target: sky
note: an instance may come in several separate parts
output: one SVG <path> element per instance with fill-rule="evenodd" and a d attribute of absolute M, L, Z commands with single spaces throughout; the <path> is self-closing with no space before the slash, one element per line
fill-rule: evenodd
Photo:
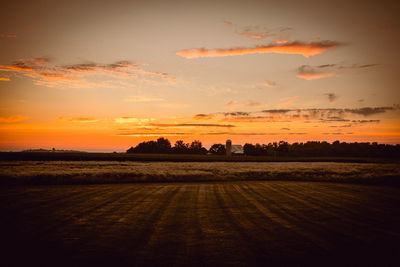
<path fill-rule="evenodd" d="M 200 139 L 206 147 L 231 139 L 234 144 L 255 143 L 265 144 L 282 140 L 289 142 L 323 141 L 400 143 L 400 95 L 399 54 L 400 33 L 399 4 L 394 1 L 201 1 L 82 1 L 16 1 L 3 3 L 0 13 L 0 151 L 9 151 L 40 148 L 69 149 L 91 151 L 124 151 L 140 142 L 165 137 L 173 143 L 177 140 L 191 141 Z"/>

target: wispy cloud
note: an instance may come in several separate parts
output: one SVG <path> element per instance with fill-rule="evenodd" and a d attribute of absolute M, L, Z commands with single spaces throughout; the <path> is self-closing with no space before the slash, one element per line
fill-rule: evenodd
<path fill-rule="evenodd" d="M 227 124 L 208 124 L 190 123 L 181 123 L 179 124 L 150 124 L 148 125 L 154 126 L 166 128 L 171 127 L 175 128 L 176 127 L 217 127 L 230 128 L 235 127 L 235 125 Z"/>
<path fill-rule="evenodd" d="M 356 123 L 362 123 L 360 124 L 367 123 L 378 123 L 381 121 L 379 120 L 354 120 L 351 122 Z"/>
<path fill-rule="evenodd" d="M 77 117 L 69 118 L 59 117 L 58 120 L 61 121 L 65 121 L 79 123 L 91 123 L 98 122 L 99 120 L 99 119 L 91 117 Z"/>
<path fill-rule="evenodd" d="M 251 112 L 221 112 L 210 114 L 202 114 L 198 117 L 209 117 L 219 122 L 242 123 L 265 123 L 286 122 L 288 123 L 296 121 L 330 124 L 336 123 L 357 124 L 379 123 L 380 119 L 371 119 L 369 120 L 359 119 L 359 116 L 367 117 L 375 115 L 383 114 L 387 112 L 400 110 L 396 105 L 392 107 L 371 107 L 351 109 L 352 108 L 313 108 L 291 109 L 287 108 L 281 109 L 269 109 Z M 288 128 L 282 128 L 282 130 L 286 130 Z"/>
<path fill-rule="evenodd" d="M 263 104 L 253 101 L 238 102 L 234 101 L 229 101 L 225 104 L 228 108 L 232 109 L 248 107 L 252 108 L 261 107 L 262 105 Z"/>
<path fill-rule="evenodd" d="M 235 33 L 239 35 L 254 39 L 260 40 L 269 37 L 273 37 L 278 38 L 283 36 L 283 34 L 288 32 L 289 31 L 293 30 L 293 28 L 289 27 L 285 27 L 279 26 L 281 27 L 270 28 L 260 25 L 256 25 L 240 26 L 233 23 L 232 21 L 224 20 L 223 22 L 227 25 L 228 25 L 235 28 Z"/>
<path fill-rule="evenodd" d="M 219 49 L 214 49 L 198 48 L 182 50 L 175 53 L 182 57 L 189 59 L 207 57 L 213 57 L 232 56 L 254 54 L 264 54 L 268 53 L 289 54 L 293 54 L 302 55 L 307 58 L 311 56 L 322 54 L 328 50 L 336 48 L 341 45 L 337 42 L 326 40 L 325 41 L 306 43 L 298 41 L 278 44 L 274 43 L 249 48 L 241 47 L 237 48 Z"/>
<path fill-rule="evenodd" d="M 277 86 L 275 82 L 266 80 L 263 84 L 265 86 L 271 88 L 275 88 Z"/>
<path fill-rule="evenodd" d="M 17 38 L 17 35 L 15 34 L 0 34 L 0 38 Z"/>
<path fill-rule="evenodd" d="M 114 122 L 119 123 L 125 123 L 136 124 L 140 125 L 145 124 L 151 122 L 155 120 L 154 118 L 145 118 L 127 117 L 119 117 L 114 119 Z"/>
<path fill-rule="evenodd" d="M 134 80 L 137 82 L 158 79 L 167 81 L 171 83 L 176 83 L 176 79 L 166 73 L 150 71 L 146 70 L 138 65 L 129 61 L 120 61 L 110 64 L 84 63 L 69 65 L 55 65 L 51 59 L 47 58 L 35 58 L 33 59 L 16 61 L 9 65 L 0 65 L 0 72 L 11 72 L 17 75 L 21 75 L 27 77 L 32 78 L 35 84 L 50 87 L 72 87 L 76 88 L 89 87 L 109 87 L 114 88 L 117 84 L 115 79 L 124 80 Z M 99 82 L 99 77 L 104 80 Z"/>
<path fill-rule="evenodd" d="M 226 117 L 230 117 L 230 116 L 234 117 L 239 116 L 248 116 L 251 114 L 248 112 L 243 112 L 237 111 L 239 112 L 223 112 L 222 114 Z"/>
<path fill-rule="evenodd" d="M 165 99 L 157 97 L 141 96 L 132 96 L 134 97 L 130 97 L 123 100 L 126 102 L 138 103 L 155 102 L 161 102 L 165 101 Z"/>
<path fill-rule="evenodd" d="M 197 114 L 192 117 L 196 120 L 209 120 L 215 117 L 214 116 L 213 114 Z"/>
<path fill-rule="evenodd" d="M 26 120 L 29 118 L 27 116 L 17 115 L 13 115 L 15 116 L 4 117 L 0 117 L 0 123 L 13 123 Z"/>
<path fill-rule="evenodd" d="M 123 136 L 130 137 L 128 136 L 135 137 L 157 137 L 174 136 L 182 136 L 191 135 L 191 133 L 174 133 L 164 132 L 154 133 L 136 132 L 127 132 L 125 133 L 119 133 L 115 135 L 118 136 Z"/>
<path fill-rule="evenodd" d="M 304 109 L 281 109 L 263 110 L 262 112 L 266 113 L 275 114 L 279 113 L 280 114 L 298 114 L 306 115 L 310 118 L 320 118 L 336 120 L 342 120 L 346 114 L 359 115 L 365 116 L 365 117 L 382 113 L 389 111 L 396 110 L 396 107 L 365 107 L 363 108 L 357 108 L 353 109 L 347 108 L 342 109 L 336 108 L 326 108 Z"/>
<path fill-rule="evenodd" d="M 247 26 L 241 29 L 237 29 L 235 32 L 240 35 L 248 37 L 254 39 L 263 39 L 269 37 L 276 37 L 280 36 L 283 32 L 287 32 L 293 29 L 289 27 L 280 27 L 272 29 L 270 29 L 266 27 L 257 25 L 258 26 Z"/>
<path fill-rule="evenodd" d="M 364 65 L 356 64 L 347 65 L 339 64 L 325 64 L 323 65 L 313 66 L 307 65 L 303 65 L 298 68 L 298 72 L 297 77 L 302 79 L 311 80 L 331 77 L 338 76 L 339 73 L 351 70 L 360 69 L 365 69 L 377 66 L 380 64 L 362 64 Z"/>
<path fill-rule="evenodd" d="M 305 135 L 308 133 L 302 132 L 286 132 L 284 133 L 272 132 L 232 132 L 207 132 L 209 133 L 204 133 L 201 135 L 222 135 L 247 136 L 270 136 L 283 135 L 281 134 L 288 135 Z"/>
<path fill-rule="evenodd" d="M 307 80 L 312 80 L 330 77 L 336 76 L 336 73 L 334 72 L 322 71 L 318 71 L 314 68 L 308 65 L 303 65 L 298 68 L 298 72 L 297 77 L 300 78 Z"/>
<path fill-rule="evenodd" d="M 294 97 L 290 97 L 281 99 L 281 103 L 279 105 L 278 103 L 278 108 L 282 109 L 285 108 L 292 106 L 297 100 L 300 97 L 298 96 L 292 96 Z"/>

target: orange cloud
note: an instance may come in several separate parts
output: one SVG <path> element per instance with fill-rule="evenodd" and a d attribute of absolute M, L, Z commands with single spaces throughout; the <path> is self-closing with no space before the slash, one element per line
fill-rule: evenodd
<path fill-rule="evenodd" d="M 120 61 L 115 63 L 103 65 L 94 63 L 87 63 L 64 66 L 51 64 L 51 60 L 47 58 L 35 58 L 33 59 L 16 61 L 9 65 L 0 65 L 0 71 L 12 72 L 18 75 L 22 75 L 33 79 L 35 84 L 50 87 L 63 87 L 67 86 L 72 87 L 109 87 L 114 88 L 114 83 L 119 85 L 123 82 L 114 79 L 104 82 L 97 82 L 99 76 L 106 76 L 121 79 L 135 79 L 139 81 L 150 81 L 162 79 L 175 84 L 177 81 L 175 77 L 171 77 L 169 74 L 160 72 L 148 71 L 129 61 Z"/>
<path fill-rule="evenodd" d="M 353 70 L 369 70 L 370 68 L 378 66 L 380 64 L 366 64 L 362 65 L 358 64 L 345 65 L 339 64 L 326 64 L 322 65 L 314 66 L 307 65 L 303 65 L 298 68 L 298 72 L 297 77 L 302 79 L 311 80 L 324 78 L 336 76 L 341 73 Z"/>
<path fill-rule="evenodd" d="M 278 108 L 286 108 L 291 106 L 296 102 L 299 97 L 300 96 L 294 96 L 292 97 L 285 98 L 280 100 L 284 102 L 282 104 L 281 102 L 278 106 Z"/>
<path fill-rule="evenodd" d="M 215 116 L 211 114 L 197 114 L 192 117 L 196 120 L 209 120 L 213 118 Z"/>
<path fill-rule="evenodd" d="M 304 73 L 302 74 L 298 74 L 297 77 L 300 78 L 307 80 L 313 80 L 318 79 L 331 77 L 336 76 L 336 73 Z"/>
<path fill-rule="evenodd" d="M 256 34 L 248 32 L 242 32 L 237 34 L 242 35 L 249 37 L 253 39 L 262 39 L 266 37 L 260 34 Z"/>
<path fill-rule="evenodd" d="M 271 88 L 275 88 L 276 87 L 276 83 L 272 81 L 266 81 L 262 84 L 265 86 Z"/>
<path fill-rule="evenodd" d="M 14 116 L 6 117 L 0 117 L 0 123 L 12 123 L 21 121 L 29 119 L 28 118 L 27 116 L 15 115 Z"/>
<path fill-rule="evenodd" d="M 59 117 L 58 120 L 61 121 L 75 122 L 80 123 L 92 123 L 97 122 L 100 120 L 92 117 L 81 117 L 71 118 L 67 118 Z"/>
<path fill-rule="evenodd" d="M 4 77 L 0 77 L 0 81 L 10 81 L 10 78 Z"/>
<path fill-rule="evenodd" d="M 214 57 L 231 56 L 253 54 L 277 53 L 280 54 L 295 54 L 302 55 L 307 58 L 311 56 L 322 54 L 328 50 L 337 48 L 340 44 L 336 42 L 330 41 L 322 41 L 318 42 L 306 43 L 299 42 L 295 42 L 279 44 L 275 43 L 263 46 L 259 46 L 252 48 L 240 48 L 218 49 L 212 49 L 198 48 L 182 50 L 175 53 L 182 57 L 189 59 L 205 57 Z"/>
<path fill-rule="evenodd" d="M 0 34 L 0 37 L 3 38 L 15 38 L 18 36 L 15 34 Z"/>
<path fill-rule="evenodd" d="M 152 102 L 161 102 L 165 101 L 165 99 L 156 97 L 139 96 L 135 96 L 133 97 L 132 97 L 124 99 L 125 102 L 141 103 Z"/>
<path fill-rule="evenodd" d="M 135 123 L 140 125 L 144 123 L 148 123 L 155 120 L 154 118 L 145 118 L 127 117 L 119 117 L 121 118 L 116 118 L 113 120 L 117 123 Z"/>
<path fill-rule="evenodd" d="M 85 123 L 89 123 L 98 122 L 99 120 L 95 118 L 85 118 L 79 117 L 81 118 L 71 118 L 70 121 L 73 122 Z"/>
<path fill-rule="evenodd" d="M 63 74 L 57 73 L 39 73 L 37 75 L 46 79 L 48 79 L 52 80 L 52 79 L 61 81 L 76 82 L 82 81 L 81 79 L 73 78 L 74 77 L 69 77 Z"/>
<path fill-rule="evenodd" d="M 239 103 L 235 101 L 229 101 L 225 104 L 228 108 L 233 109 L 247 107 L 253 108 L 262 106 L 262 104 L 257 102 L 252 101 L 248 101 L 240 103 Z"/>

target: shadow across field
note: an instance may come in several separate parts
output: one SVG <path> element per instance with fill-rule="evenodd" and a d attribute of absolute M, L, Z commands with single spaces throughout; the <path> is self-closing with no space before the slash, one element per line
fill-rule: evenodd
<path fill-rule="evenodd" d="M 326 156 L 314 157 L 266 156 L 237 155 L 229 157 L 222 155 L 207 155 L 185 154 L 143 154 L 121 153 L 107 153 L 65 152 L 60 153 L 58 152 L 0 152 L 0 161 L 8 161 L 12 160 L 25 161 L 122 161 L 169 162 L 339 162 L 362 163 L 400 163 L 400 158 L 393 158 L 350 157 Z"/>

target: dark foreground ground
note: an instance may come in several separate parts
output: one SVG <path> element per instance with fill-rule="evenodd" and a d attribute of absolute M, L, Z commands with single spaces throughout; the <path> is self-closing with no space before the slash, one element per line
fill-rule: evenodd
<path fill-rule="evenodd" d="M 40 186 L 0 187 L 1 226 L 0 224 L 2 266 L 29 264 L 28 266 L 45 265 L 57 266 L 102 265 L 114 266 L 119 265 L 139 266 L 148 265 L 285 265 L 289 264 L 307 266 L 313 265 L 326 266 L 400 266 L 400 187 L 306 182 L 254 181 L 250 182 L 135 184 Z"/>

